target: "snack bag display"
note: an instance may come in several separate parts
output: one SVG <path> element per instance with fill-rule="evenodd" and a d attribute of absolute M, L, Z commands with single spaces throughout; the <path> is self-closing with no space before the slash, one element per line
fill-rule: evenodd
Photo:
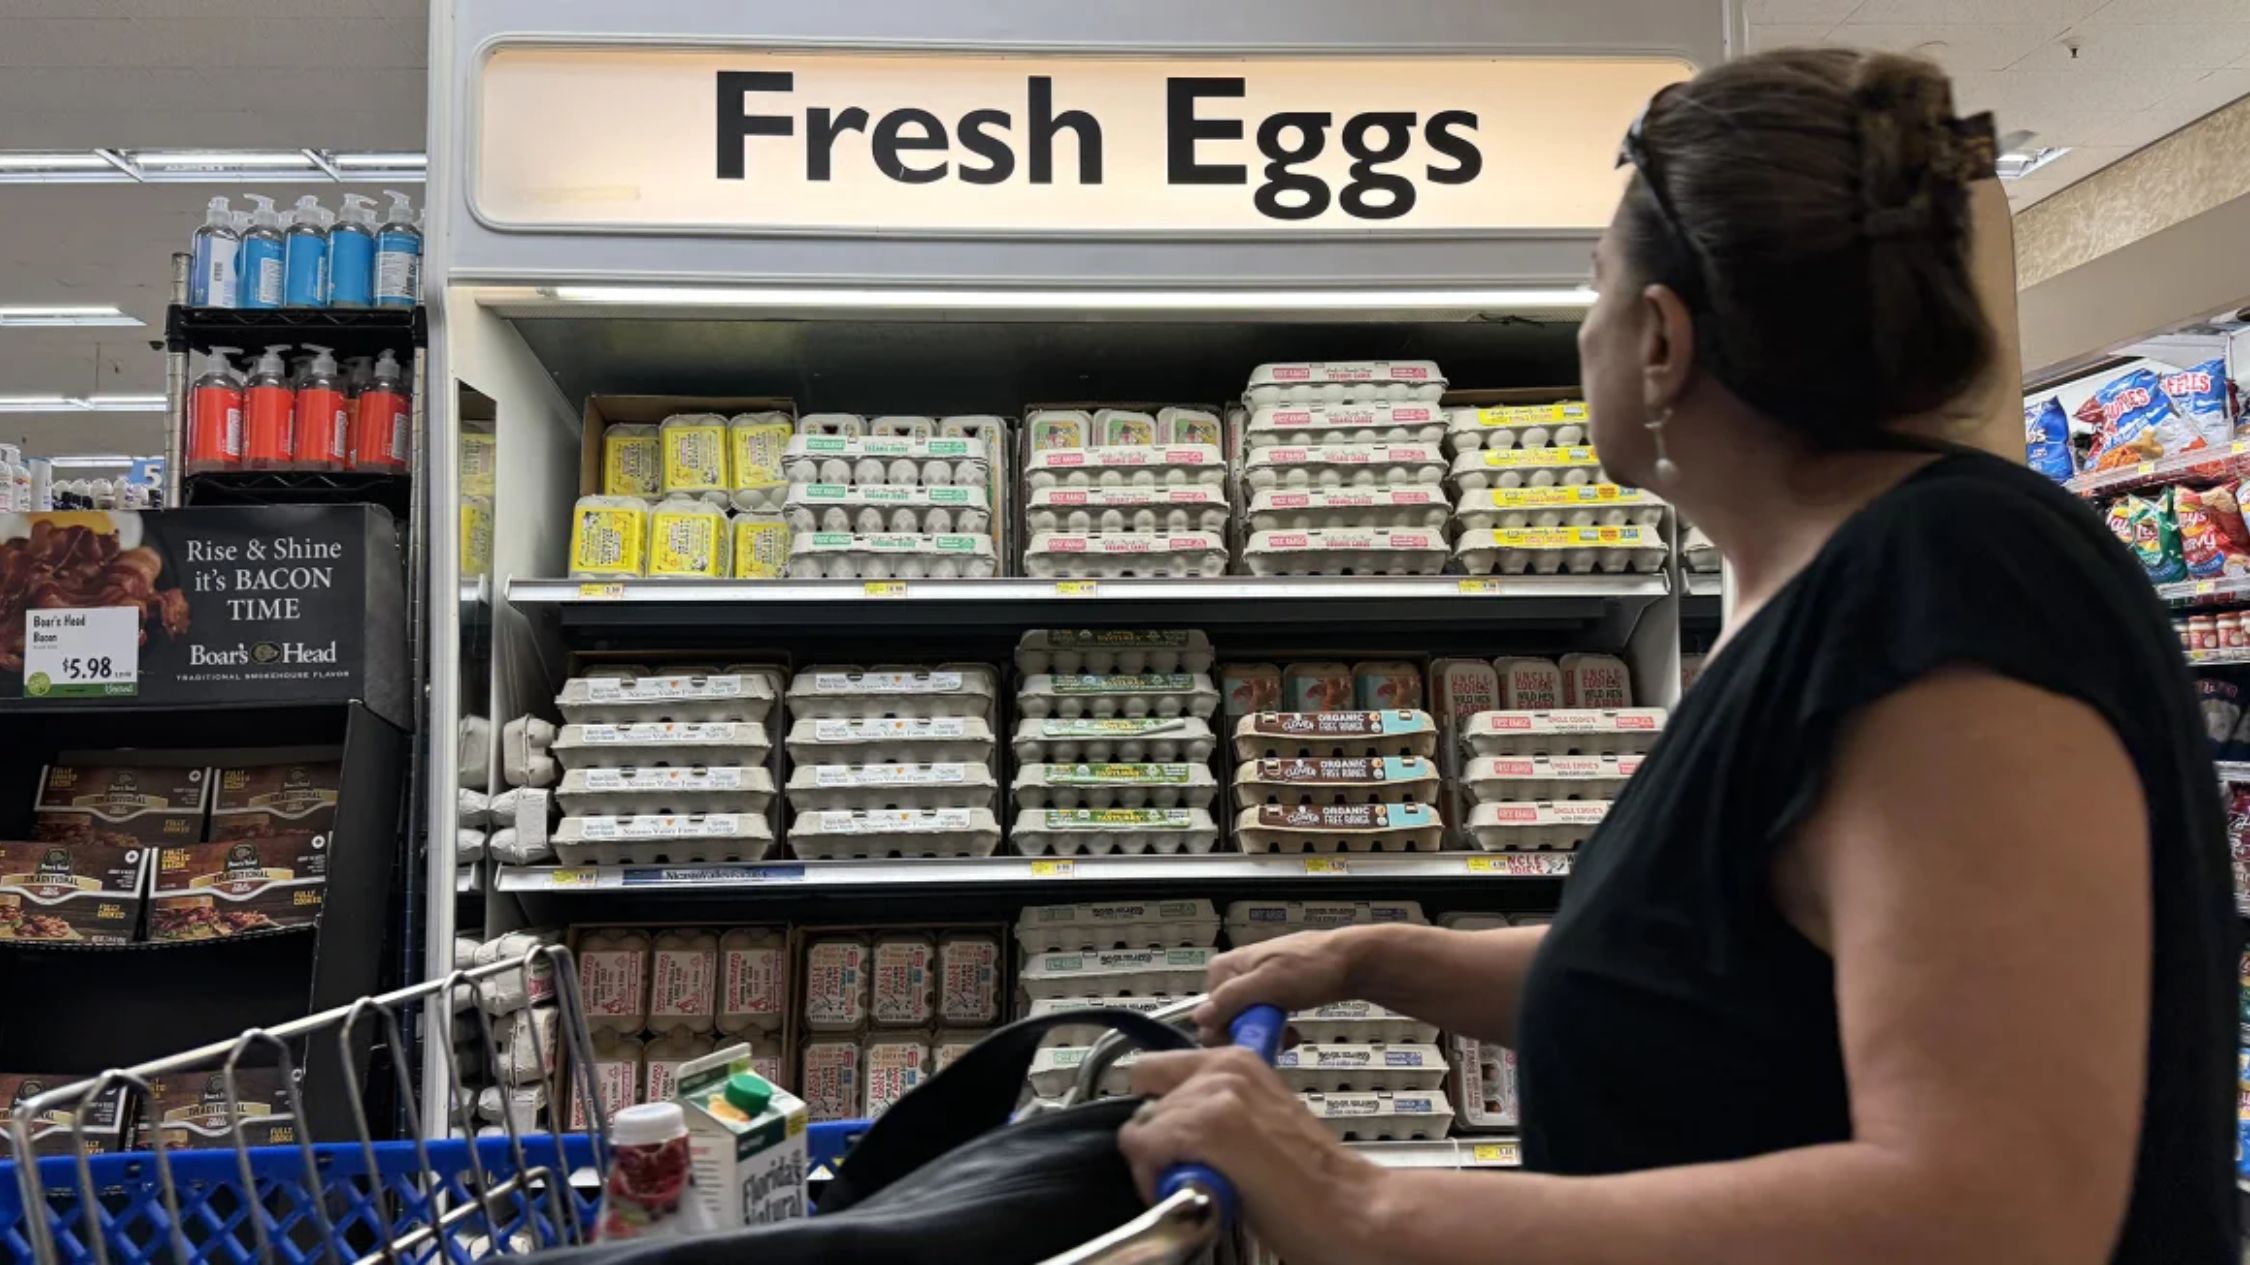
<path fill-rule="evenodd" d="M 2174 408 L 2155 371 L 2145 368 L 2122 375 L 2098 387 L 2092 399 L 2100 408 L 2091 455 L 2092 469 L 2107 470 L 2205 447 L 2205 441 Z"/>
<path fill-rule="evenodd" d="M 2235 412 L 2224 357 L 2211 359 L 2182 370 L 2158 375 L 2159 386 L 2174 410 L 2205 444 L 2216 447 L 2228 444 L 2233 438 Z"/>
<path fill-rule="evenodd" d="M 2178 530 L 2167 505 L 2168 495 L 2160 495 L 2157 501 L 2126 495 L 2113 507 L 2108 518 L 2111 528 L 2129 547 L 2155 583 L 2171 583 L 2187 578 L 2187 570 Z"/>
<path fill-rule="evenodd" d="M 2223 488 L 2202 492 L 2182 486 L 2170 489 L 2173 513 L 2188 574 L 2197 579 L 2250 575 L 2250 551 L 2222 525 L 2221 518 L 2231 511 L 2236 533 L 2242 528 L 2239 511 L 2235 509 L 2233 494 Z"/>
<path fill-rule="evenodd" d="M 2073 456 L 2070 445 L 2069 422 L 2058 400 L 2051 396 L 2037 405 L 2026 405 L 2024 409 L 2027 460 L 2030 468 L 2058 482 L 2068 481 L 2075 473 Z"/>

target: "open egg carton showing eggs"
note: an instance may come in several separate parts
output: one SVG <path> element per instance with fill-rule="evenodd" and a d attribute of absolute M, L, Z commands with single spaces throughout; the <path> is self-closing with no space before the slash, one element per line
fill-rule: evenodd
<path fill-rule="evenodd" d="M 1173 578 L 1223 575 L 1228 564 L 1227 535 L 1233 505 L 1221 443 L 1223 427 L 1216 411 L 1198 406 L 1139 404 L 1097 406 L 1064 404 L 1028 407 L 1023 434 L 1024 574 L 1062 579 Z"/>
<path fill-rule="evenodd" d="M 990 856 L 1002 838 L 997 805 L 998 674 L 987 664 L 946 664 L 937 666 L 812 666 L 797 672 L 785 693 L 790 720 L 787 742 L 794 764 L 785 789 L 793 817 L 788 837 L 797 856 L 806 859 Z"/>
<path fill-rule="evenodd" d="M 1001 571 L 995 524 L 1003 493 L 1007 432 L 1005 420 L 983 414 L 948 417 L 814 413 L 800 418 L 781 458 L 789 485 L 780 512 L 792 530 L 786 574 L 795 579 L 942 579 L 990 577 Z"/>

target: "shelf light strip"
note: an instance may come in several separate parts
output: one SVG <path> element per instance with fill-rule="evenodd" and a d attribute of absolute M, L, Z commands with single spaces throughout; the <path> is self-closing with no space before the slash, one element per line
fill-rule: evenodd
<path fill-rule="evenodd" d="M 137 327 L 146 324 L 114 306 L 102 305 L 76 306 L 0 306 L 0 328 L 69 327 Z"/>
<path fill-rule="evenodd" d="M 137 395 L 97 395 L 86 396 L 32 395 L 0 395 L 0 413 L 135 412 L 163 412 L 168 406 L 167 397 L 161 394 Z"/>
<path fill-rule="evenodd" d="M 413 151 L 255 150 L 251 149 L 141 150 L 108 148 L 87 150 L 0 150 L 0 184 L 169 183 L 228 183 L 290 181 L 341 183 L 421 182 L 426 178 L 427 155 Z"/>
<path fill-rule="evenodd" d="M 1377 311 L 1404 309 L 1499 310 L 1588 308 L 1596 293 L 1589 287 L 1512 287 L 1469 289 L 1099 289 L 784 287 L 719 287 L 566 285 L 542 289 L 540 293 L 559 302 L 642 307 L 720 307 L 754 309 L 948 310 L 1237 311 L 1264 310 Z"/>

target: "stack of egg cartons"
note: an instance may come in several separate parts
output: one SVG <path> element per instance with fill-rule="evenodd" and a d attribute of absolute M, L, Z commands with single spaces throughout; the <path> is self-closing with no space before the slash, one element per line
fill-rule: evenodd
<path fill-rule="evenodd" d="M 634 1103 L 667 1101 L 674 1095 L 680 1066 L 738 1042 L 749 1046 L 753 1070 L 778 1084 L 786 1084 L 780 1031 L 786 1014 L 785 934 L 780 928 L 582 927 L 574 928 L 581 1005 L 592 1033 L 592 1073 L 606 1113 Z M 573 1092 L 572 1128 L 584 1127 L 583 1106 Z"/>
<path fill-rule="evenodd" d="M 1666 559 L 1663 503 L 1647 493 L 1619 486 L 1604 479 L 1596 452 L 1587 442 L 1586 406 L 1573 400 L 1543 404 L 1453 408 L 1448 421 L 1458 532 L 1454 553 L 1461 570 L 1472 575 L 1659 571 Z"/>
<path fill-rule="evenodd" d="M 801 418 L 782 459 L 788 483 L 783 512 L 792 529 L 787 572 L 790 578 L 937 579 L 989 577 L 998 573 L 989 474 L 994 453 L 985 437 L 1005 430 L 996 418 L 980 417 L 881 416 L 870 419 L 855 414 L 821 413 Z"/>
<path fill-rule="evenodd" d="M 1446 379 L 1430 361 L 1271 362 L 1257 367 L 1246 389 L 1241 467 L 1251 529 L 1244 556 L 1248 571 L 1258 575 L 1436 574 L 1445 565 L 1444 415 L 1438 404 Z"/>
<path fill-rule="evenodd" d="M 769 410 L 726 417 L 715 413 L 677 414 L 657 425 L 615 424 L 604 430 L 601 492 L 580 499 L 573 516 L 570 572 L 579 578 L 771 578 L 779 576 L 788 551 L 788 530 L 780 516 L 785 480 L 781 458 L 792 427 L 787 413 Z"/>
<path fill-rule="evenodd" d="M 1303 853 L 1436 851 L 1443 845 L 1443 822 L 1436 805 L 1440 782 L 1432 759 L 1438 737 L 1431 716 L 1418 709 L 1257 712 L 1240 717 L 1234 725 L 1236 806 L 1235 839 L 1247 853 Z"/>
<path fill-rule="evenodd" d="M 1333 1003 L 1291 1015 L 1289 1023 L 1303 1043 L 1281 1052 L 1275 1067 L 1317 1118 L 1343 1141 L 1396 1141 L 1444 1138 L 1455 1114 L 1442 1089 L 1447 1070 L 1435 1027 L 1367 1002 L 1354 1000 Z M 1411 901 L 1240 901 L 1228 905 L 1225 925 L 1230 943 L 1237 948 L 1285 935 L 1380 923 L 1428 924 L 1418 903 Z"/>
<path fill-rule="evenodd" d="M 780 680 L 778 672 L 751 664 L 720 668 L 601 666 L 566 681 L 555 701 L 565 720 L 550 749 L 565 769 L 555 795 L 564 815 L 551 842 L 557 856 L 568 865 L 757 861 L 767 854 L 776 836 L 770 811 L 775 791 L 772 726 Z"/>
<path fill-rule="evenodd" d="M 1633 708 L 1629 673 L 1623 661 L 1605 654 L 1564 655 L 1559 663 L 1537 658 L 1510 658 L 1497 661 L 1501 709 L 1471 714 L 1461 728 L 1468 752 L 1461 780 L 1473 802 L 1467 834 L 1483 851 L 1509 853 L 1573 849 L 1594 831 L 1664 725 L 1663 708 Z"/>
<path fill-rule="evenodd" d="M 1032 1018 L 1088 1008 L 1122 1009 L 1147 1014 L 1203 991 L 1209 961 L 1215 956 L 1219 918 L 1208 899 L 1122 900 L 1087 904 L 1025 907 L 1015 931 L 1022 958 L 1018 978 L 1025 996 L 1021 1017 Z M 1029 1071 L 1034 1095 L 1054 1102 L 1069 1091 L 1089 1049 L 1106 1029 L 1102 1024 L 1058 1026 L 1047 1033 Z M 1129 1055 L 1111 1068 L 1098 1090 L 1103 1096 L 1125 1093 Z"/>
<path fill-rule="evenodd" d="M 1025 420 L 1024 504 L 1027 532 L 1023 564 L 1026 575 L 1067 579 L 1138 577 L 1219 576 L 1226 571 L 1229 506 L 1219 418 L 1207 408 L 1171 406 L 1154 409 L 1052 407 L 1031 409 Z"/>
<path fill-rule="evenodd" d="M 1446 1052 L 1449 1060 L 1450 1084 L 1457 1127 L 1466 1132 L 1514 1132 L 1521 1123 L 1514 1050 L 1455 1032 L 1446 1036 Z M 1546 916 L 1451 913 L 1438 918 L 1439 925 L 1454 931 L 1474 932 L 1547 922 Z"/>
<path fill-rule="evenodd" d="M 880 1115 L 980 1036 L 1000 1019 L 1000 943 L 995 935 L 970 931 L 903 927 L 866 933 L 816 933 L 806 942 L 804 1020 L 808 1033 L 802 1052 L 804 1095 L 813 1119 L 831 1120 Z"/>
<path fill-rule="evenodd" d="M 793 763 L 786 790 L 793 818 L 788 837 L 799 859 L 989 856 L 998 846 L 996 751 L 996 673 L 984 664 L 954 664 L 937 667 L 809 667 L 797 673 L 786 691 L 791 724 L 787 740 Z"/>
<path fill-rule="evenodd" d="M 1019 720 L 1013 746 L 1019 762 L 1012 788 L 1018 811 L 1009 835 L 1015 850 L 1025 855 L 1211 852 L 1220 836 L 1212 810 L 1218 787 L 1209 762 L 1216 744 L 1209 721 L 1218 704 L 1209 640 L 1192 630 L 1035 630 L 1024 634 L 1017 651 Z"/>

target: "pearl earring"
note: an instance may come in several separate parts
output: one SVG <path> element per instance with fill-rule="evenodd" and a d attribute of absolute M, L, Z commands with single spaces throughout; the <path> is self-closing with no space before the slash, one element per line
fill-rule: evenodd
<path fill-rule="evenodd" d="M 1670 408 L 1664 408 L 1656 411 L 1644 424 L 1651 437 L 1656 456 L 1653 471 L 1655 480 L 1660 484 L 1667 484 L 1676 479 L 1679 472 L 1676 464 L 1667 455 L 1665 436 L 1665 428 L 1671 416 Z"/>

